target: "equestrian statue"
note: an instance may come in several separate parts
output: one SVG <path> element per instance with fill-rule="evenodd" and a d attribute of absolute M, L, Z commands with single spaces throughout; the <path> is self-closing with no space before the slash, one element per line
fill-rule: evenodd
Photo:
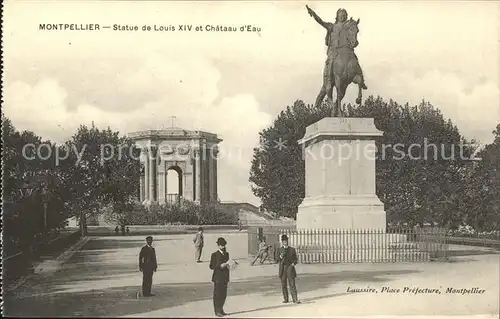
<path fill-rule="evenodd" d="M 349 84 L 353 83 L 357 84 L 359 89 L 356 103 L 361 105 L 362 95 L 362 89 L 366 90 L 363 73 L 354 50 L 358 45 L 357 35 L 359 31 L 358 27 L 360 20 L 347 19 L 348 15 L 346 9 L 338 9 L 336 16 L 335 23 L 327 22 L 323 21 L 310 7 L 306 5 L 307 10 L 310 16 L 314 18 L 317 22 L 327 30 L 325 42 L 328 48 L 326 60 L 323 75 L 323 85 L 317 97 L 315 105 L 319 106 L 322 102 L 326 94 L 327 98 L 327 102 L 331 109 L 331 117 L 337 117 L 341 116 L 341 102 L 345 95 L 346 90 Z M 336 87 L 336 102 L 333 106 L 333 87 Z"/>

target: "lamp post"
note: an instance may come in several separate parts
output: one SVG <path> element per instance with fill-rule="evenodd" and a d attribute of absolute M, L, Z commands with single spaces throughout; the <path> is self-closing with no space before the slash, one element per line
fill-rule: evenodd
<path fill-rule="evenodd" d="M 32 261 L 33 257 L 33 251 L 34 247 L 33 237 L 28 234 L 23 232 L 23 235 L 18 238 L 21 242 L 22 250 L 23 262 L 25 262 L 27 267 L 28 273 L 32 273 L 34 269 Z M 32 181 L 27 178 L 19 190 L 21 195 L 20 202 L 23 207 L 21 211 L 25 212 L 26 206 L 26 199 L 30 198 L 35 186 Z"/>
<path fill-rule="evenodd" d="M 31 196 L 32 192 L 35 187 L 34 186 L 31 182 L 26 179 L 21 188 L 20 187 L 21 201 Z"/>
<path fill-rule="evenodd" d="M 36 177 L 37 182 L 42 196 L 43 212 L 43 233 L 47 233 L 48 226 L 47 219 L 47 206 L 49 198 L 49 196 L 48 185 L 50 176 L 48 172 L 48 170 L 44 170 L 41 174 Z"/>
<path fill-rule="evenodd" d="M 46 173 L 38 176 L 34 176 L 31 178 L 27 178 L 24 183 L 20 190 L 21 194 L 21 201 L 32 196 L 33 190 L 37 189 L 40 190 L 42 196 L 43 212 L 43 232 L 46 233 L 48 225 L 47 224 L 47 208 L 49 192 L 48 192 L 46 179 L 47 179 Z"/>

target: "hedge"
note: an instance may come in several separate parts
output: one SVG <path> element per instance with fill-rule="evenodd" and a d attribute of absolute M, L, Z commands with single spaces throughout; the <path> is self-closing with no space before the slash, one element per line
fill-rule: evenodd
<path fill-rule="evenodd" d="M 164 204 L 162 205 L 154 203 L 148 206 L 137 203 L 128 206 L 119 213 L 111 210 L 105 214 L 106 218 L 109 222 L 117 223 L 125 225 L 155 225 L 178 224 L 201 225 L 236 225 L 238 222 L 238 216 L 237 212 L 228 211 L 222 208 L 220 204 L 213 203 L 201 205 L 185 200 L 177 204 Z"/>

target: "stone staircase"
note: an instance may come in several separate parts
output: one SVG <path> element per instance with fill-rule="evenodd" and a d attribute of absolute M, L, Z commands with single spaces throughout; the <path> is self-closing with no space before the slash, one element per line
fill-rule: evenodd
<path fill-rule="evenodd" d="M 430 260 L 430 256 L 429 252 L 420 249 L 418 243 L 408 242 L 397 242 L 389 245 L 390 252 L 393 262 L 425 262 Z"/>

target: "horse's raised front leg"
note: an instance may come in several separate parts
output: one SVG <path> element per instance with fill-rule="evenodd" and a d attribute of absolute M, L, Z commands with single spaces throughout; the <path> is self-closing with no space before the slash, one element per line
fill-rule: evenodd
<path fill-rule="evenodd" d="M 361 104 L 362 98 L 362 85 L 360 84 L 358 84 L 358 96 L 356 100 L 356 102 L 359 106 Z"/>
<path fill-rule="evenodd" d="M 352 82 L 358 85 L 358 96 L 356 100 L 357 105 L 358 104 L 361 104 L 362 98 L 362 90 L 364 89 L 366 90 L 367 88 L 364 82 L 364 79 L 362 73 L 360 74 L 355 75 Z"/>

